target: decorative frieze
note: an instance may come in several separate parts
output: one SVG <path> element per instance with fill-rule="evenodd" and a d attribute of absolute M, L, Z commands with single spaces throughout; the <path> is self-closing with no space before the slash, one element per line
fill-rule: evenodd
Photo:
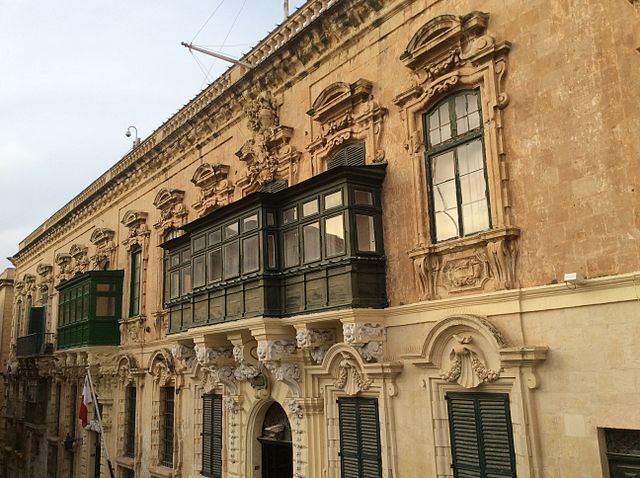
<path fill-rule="evenodd" d="M 191 181 L 194 185 L 200 189 L 200 196 L 198 201 L 192 205 L 198 217 L 202 217 L 213 210 L 227 205 L 232 201 L 234 189 L 234 186 L 228 178 L 230 168 L 228 165 L 218 164 L 202 163 L 195 171 Z"/>
<path fill-rule="evenodd" d="M 389 112 L 375 101 L 372 94 L 373 84 L 366 80 L 360 79 L 351 84 L 340 82 L 333 83 L 324 89 L 316 98 L 307 114 L 320 125 L 320 131 L 314 135 L 312 142 L 306 148 L 311 154 L 314 167 L 316 171 L 322 171 L 327 168 L 326 161 L 335 149 L 346 143 L 353 142 L 363 142 L 365 146 L 366 162 L 370 163 L 383 161 L 385 157 L 383 146 L 384 120 Z"/>

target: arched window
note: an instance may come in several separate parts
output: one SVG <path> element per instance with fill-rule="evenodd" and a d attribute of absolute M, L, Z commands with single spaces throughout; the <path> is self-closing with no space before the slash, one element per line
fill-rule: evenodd
<path fill-rule="evenodd" d="M 428 176 L 430 221 L 432 241 L 436 242 L 466 236 L 489 229 L 491 225 L 484 149 L 481 105 L 479 92 L 475 90 L 460 92 L 445 99 L 424 116 L 427 169 Z"/>

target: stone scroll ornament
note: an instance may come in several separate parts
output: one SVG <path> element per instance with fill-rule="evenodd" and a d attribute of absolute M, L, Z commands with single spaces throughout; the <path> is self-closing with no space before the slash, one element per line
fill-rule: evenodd
<path fill-rule="evenodd" d="M 467 389 L 474 388 L 483 383 L 493 382 L 499 378 L 500 372 L 489 369 L 472 348 L 471 344 L 474 339 L 470 336 L 453 335 L 458 343 L 454 345 L 449 356 L 451 366 L 448 371 L 440 374 L 441 378 L 449 382 L 456 383 Z"/>

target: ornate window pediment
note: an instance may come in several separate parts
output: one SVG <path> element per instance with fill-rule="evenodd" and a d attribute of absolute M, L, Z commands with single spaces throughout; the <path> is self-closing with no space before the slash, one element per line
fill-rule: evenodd
<path fill-rule="evenodd" d="M 289 184 L 293 184 L 294 175 L 296 171 L 297 161 L 300 155 L 293 146 L 289 145 L 293 132 L 293 128 L 281 125 L 277 110 L 277 106 L 270 92 L 265 90 L 252 100 L 248 99 L 245 111 L 247 118 L 247 126 L 252 135 L 235 155 L 241 160 L 247 163 L 246 175 L 237 182 L 241 186 L 244 194 L 251 192 L 287 174 Z"/>
<path fill-rule="evenodd" d="M 399 60 L 413 72 L 413 83 L 394 98 L 394 103 L 400 108 L 406 135 L 405 147 L 412 157 L 417 204 L 423 206 L 415 208 L 415 226 L 416 247 L 408 253 L 414 264 L 416 284 L 422 299 L 433 299 L 457 293 L 497 290 L 517 287 L 516 268 L 518 228 L 512 224 L 506 158 L 504 149 L 502 110 L 508 103 L 508 97 L 503 88 L 510 43 L 499 42 L 487 34 L 489 14 L 475 11 L 463 16 L 443 15 L 432 19 L 419 29 L 410 41 Z M 433 222 L 429 225 L 427 174 L 425 162 L 426 146 L 423 117 L 427 111 L 431 111 L 446 96 L 459 90 L 477 90 L 479 96 L 488 197 L 490 229 L 470 235 L 433 243 Z"/>
<path fill-rule="evenodd" d="M 314 101 L 311 109 L 307 113 L 314 121 L 320 124 L 320 131 L 313 138 L 307 149 L 312 155 L 314 170 L 319 171 L 327 169 L 326 162 L 333 150 L 346 143 L 355 142 L 364 142 L 367 163 L 384 161 L 385 153 L 382 147 L 383 123 L 388 111 L 379 105 L 372 97 L 373 84 L 365 79 L 360 79 L 353 83 L 337 82 L 330 85 L 323 90 Z"/>
<path fill-rule="evenodd" d="M 60 281 L 65 280 L 72 277 L 73 273 L 71 264 L 72 258 L 70 254 L 66 253 L 57 253 L 54 260 L 55 264 L 59 267 L 58 278 Z"/>
<path fill-rule="evenodd" d="M 140 211 L 128 210 L 125 213 L 121 221 L 122 224 L 129 229 L 129 232 L 126 239 L 122 243 L 128 251 L 135 246 L 139 246 L 144 248 L 147 239 L 150 233 L 146 224 L 148 213 Z"/>
<path fill-rule="evenodd" d="M 202 163 L 195 171 L 191 181 L 194 185 L 200 189 L 200 199 L 192 206 L 200 218 L 212 210 L 226 205 L 231 203 L 234 187 L 228 177 L 230 165 L 218 164 Z"/>
<path fill-rule="evenodd" d="M 154 224 L 154 228 L 158 229 L 163 237 L 166 231 L 172 228 L 178 228 L 186 223 L 188 214 L 183 202 L 185 192 L 177 189 L 162 188 L 158 192 L 153 202 L 154 206 L 161 211 L 159 221 Z"/>
<path fill-rule="evenodd" d="M 87 256 L 88 252 L 88 248 L 86 246 L 77 244 L 73 244 L 70 249 L 69 254 L 73 260 L 73 268 L 72 272 L 74 275 L 79 274 L 86 272 L 89 264 L 89 260 Z"/>
<path fill-rule="evenodd" d="M 116 249 L 113 240 L 115 233 L 114 231 L 106 228 L 95 228 L 89 240 L 96 248 L 95 254 L 90 259 L 92 269 L 97 270 L 103 269 L 113 261 L 113 255 Z"/>

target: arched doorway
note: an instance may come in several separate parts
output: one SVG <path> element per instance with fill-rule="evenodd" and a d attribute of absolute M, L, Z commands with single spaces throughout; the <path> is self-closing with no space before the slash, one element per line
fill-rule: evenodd
<path fill-rule="evenodd" d="M 258 438 L 262 448 L 261 452 L 262 458 L 262 478 L 293 478 L 293 462 L 291 432 L 290 425 L 286 413 L 279 403 L 274 402 L 266 412 L 262 427 L 261 434 Z"/>

